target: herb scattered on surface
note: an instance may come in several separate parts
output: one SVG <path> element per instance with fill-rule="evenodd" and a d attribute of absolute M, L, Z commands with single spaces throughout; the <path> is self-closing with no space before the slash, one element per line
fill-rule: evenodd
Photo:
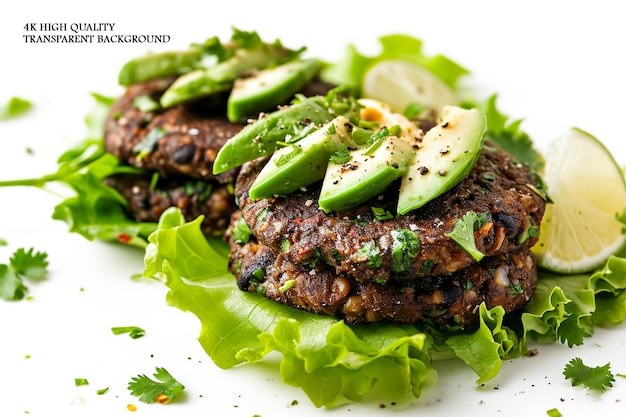
<path fill-rule="evenodd" d="M 145 403 L 152 403 L 157 402 L 165 404 L 170 402 L 184 390 L 184 386 L 179 382 L 165 369 L 157 366 L 156 371 L 153 375 L 157 381 L 151 379 L 144 375 L 140 375 L 133 377 L 128 385 L 128 389 L 130 390 L 132 395 L 139 397 L 139 400 Z"/>
<path fill-rule="evenodd" d="M 37 282 L 46 278 L 48 264 L 46 252 L 35 252 L 31 247 L 27 252 L 23 247 L 14 252 L 8 264 L 0 264 L 0 298 L 9 301 L 15 301 L 23 299 L 28 289 L 24 282 L 26 280 L 33 282 Z"/>
<path fill-rule="evenodd" d="M 89 383 L 87 379 L 85 378 L 75 378 L 75 386 L 78 386 L 89 385 Z"/>
<path fill-rule="evenodd" d="M 141 328 L 134 326 L 127 326 L 123 327 L 115 327 L 111 328 L 112 332 L 116 335 L 128 333 L 129 335 L 132 339 L 136 339 L 141 337 L 145 335 L 145 330 Z"/>
<path fill-rule="evenodd" d="M 0 120 L 7 120 L 15 118 L 21 116 L 29 111 L 32 107 L 32 103 L 28 100 L 22 98 L 16 97 L 12 97 L 8 102 L 0 107 Z"/>
<path fill-rule="evenodd" d="M 604 366 L 590 367 L 584 364 L 581 358 L 577 357 L 569 362 L 565 367 L 563 373 L 566 379 L 571 379 L 572 386 L 577 386 L 582 385 L 592 390 L 596 390 L 604 392 L 608 388 L 612 387 L 615 380 L 614 376 L 610 370 L 610 363 L 605 364 Z"/>

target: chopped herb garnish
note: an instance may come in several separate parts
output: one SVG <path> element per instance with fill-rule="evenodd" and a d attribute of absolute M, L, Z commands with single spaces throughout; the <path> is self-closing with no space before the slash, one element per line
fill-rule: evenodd
<path fill-rule="evenodd" d="M 342 260 L 344 257 L 340 252 L 335 249 L 331 253 L 332 258 L 336 260 Z"/>
<path fill-rule="evenodd" d="M 284 253 L 288 253 L 290 249 L 290 243 L 288 239 L 284 239 L 281 243 L 281 251 Z"/>
<path fill-rule="evenodd" d="M 248 242 L 251 234 L 251 231 L 249 227 L 245 222 L 243 218 L 239 218 L 235 223 L 233 228 L 231 230 L 231 236 L 236 243 L 241 245 Z"/>
<path fill-rule="evenodd" d="M 488 220 L 488 217 L 486 213 L 476 213 L 472 211 L 468 211 L 462 218 L 457 220 L 455 224 L 452 232 L 445 234 L 445 236 L 449 237 L 476 259 L 479 262 L 485 255 L 477 249 L 474 236 L 474 232 L 484 226 Z"/>
<path fill-rule="evenodd" d="M 351 160 L 352 156 L 347 147 L 343 147 L 345 148 L 340 149 L 332 154 L 330 157 L 330 162 L 336 164 L 344 164 Z"/>
<path fill-rule="evenodd" d="M 518 283 L 519 284 L 511 284 L 509 287 L 509 293 L 513 296 L 517 296 L 523 293 L 523 287 L 522 285 Z"/>
<path fill-rule="evenodd" d="M 409 119 L 414 119 L 418 117 L 424 110 L 428 109 L 428 106 L 426 104 L 418 103 L 412 103 L 404 110 L 403 114 Z"/>
<path fill-rule="evenodd" d="M 379 249 L 373 239 L 364 243 L 362 247 L 357 251 L 357 255 L 365 259 L 366 265 L 370 268 L 377 268 L 381 267 L 382 263 L 382 257 Z"/>
<path fill-rule="evenodd" d="M 494 182 L 495 180 L 496 179 L 494 174 L 489 172 L 485 172 L 487 173 L 483 173 L 482 177 L 485 181 L 490 182 Z"/>
<path fill-rule="evenodd" d="M 109 391 L 109 387 L 107 387 L 100 389 L 96 390 L 96 394 L 98 395 L 102 395 Z"/>
<path fill-rule="evenodd" d="M 271 208 L 270 207 L 266 207 L 257 215 L 256 220 L 259 222 L 263 222 L 267 215 L 271 212 Z"/>
<path fill-rule="evenodd" d="M 318 264 L 320 261 L 324 261 L 320 250 L 316 248 L 314 255 L 302 260 L 301 263 L 311 268 L 315 268 Z"/>
<path fill-rule="evenodd" d="M 371 209 L 372 213 L 373 213 L 375 218 L 380 221 L 384 220 L 393 219 L 394 215 L 390 212 L 384 209 L 384 208 L 372 206 Z"/>
<path fill-rule="evenodd" d="M 296 281 L 295 279 L 293 279 L 286 281 L 284 284 L 279 287 L 279 292 L 284 293 L 295 285 Z"/>
<path fill-rule="evenodd" d="M 143 112 L 150 112 L 158 109 L 160 104 L 148 95 L 141 95 L 134 98 L 132 103 L 134 107 Z"/>
<path fill-rule="evenodd" d="M 422 272 L 426 273 L 430 272 L 435 265 L 435 262 L 432 260 L 425 260 L 422 265 Z"/>
<path fill-rule="evenodd" d="M 151 192 L 154 192 L 155 190 L 160 177 L 160 173 L 155 171 L 153 174 L 152 174 L 150 183 L 149 188 Z"/>
<path fill-rule="evenodd" d="M 531 224 L 528 228 L 521 233 L 516 242 L 520 245 L 524 243 L 529 239 L 531 238 L 535 238 L 539 236 L 539 231 L 532 218 L 532 217 L 529 216 L 529 220 Z"/>
<path fill-rule="evenodd" d="M 156 402 L 165 403 L 169 403 L 184 390 L 184 386 L 179 382 L 165 369 L 161 367 L 157 367 L 154 376 L 158 381 L 153 380 L 144 375 L 139 375 L 136 377 L 131 378 L 131 382 L 127 385 L 133 396 L 138 396 L 140 401 L 147 403 L 152 403 Z"/>
<path fill-rule="evenodd" d="M 275 165 L 278 167 L 283 165 L 287 163 L 293 159 L 293 158 L 302 153 L 303 153 L 303 151 L 301 147 L 296 145 L 288 145 L 291 147 L 291 151 L 288 153 L 280 156 L 276 162 Z"/>
<path fill-rule="evenodd" d="M 420 248 L 420 244 L 418 236 L 410 230 L 407 229 L 391 230 L 392 244 L 391 243 L 392 261 L 391 267 L 393 272 L 405 272 L 409 270 L 412 262 L 418 254 Z"/>
<path fill-rule="evenodd" d="M 137 153 L 137 158 L 141 159 L 150 154 L 153 150 L 158 141 L 162 138 L 167 134 L 166 130 L 160 127 L 156 127 L 151 129 L 145 137 L 133 147 L 133 152 Z"/>
<path fill-rule="evenodd" d="M 1 238 L 0 239 L 0 246 L 7 246 L 8 244 L 8 243 L 5 239 Z"/>
<path fill-rule="evenodd" d="M 566 379 L 570 379 L 572 386 L 582 385 L 593 390 L 604 391 L 608 388 L 613 386 L 612 383 L 616 380 L 610 370 L 610 363 L 605 364 L 604 366 L 590 367 L 584 364 L 581 358 L 577 357 L 569 362 L 565 367 L 563 373 Z"/>
<path fill-rule="evenodd" d="M 390 130 L 386 127 L 372 134 L 366 144 L 367 148 L 363 151 L 363 155 L 370 156 L 378 149 L 385 139 L 387 137 L 391 135 Z"/>
<path fill-rule="evenodd" d="M 144 336 L 146 331 L 141 328 L 134 326 L 126 326 L 124 327 L 115 327 L 111 328 L 112 332 L 116 335 L 128 333 L 129 335 L 132 339 L 136 339 Z"/>
<path fill-rule="evenodd" d="M 262 281 L 264 280 L 265 276 L 265 270 L 262 268 L 257 268 L 254 272 L 253 270 L 252 276 L 254 276 L 257 280 Z"/>

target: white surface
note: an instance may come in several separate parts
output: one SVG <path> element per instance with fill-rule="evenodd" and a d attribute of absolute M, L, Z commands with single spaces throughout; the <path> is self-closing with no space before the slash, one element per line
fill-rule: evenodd
<path fill-rule="evenodd" d="M 31 177 L 54 171 L 56 157 L 84 134 L 83 119 L 91 104 L 88 93 L 118 94 L 117 71 L 126 60 L 149 50 L 178 49 L 211 36 L 229 37 L 231 26 L 258 31 L 265 38 L 280 37 L 287 46 L 309 45 L 310 54 L 335 59 L 342 56 L 346 42 L 355 42 L 366 51 L 376 52 L 378 35 L 395 32 L 412 34 L 424 40 L 427 53 L 442 52 L 472 70 L 485 93 L 498 92 L 501 109 L 526 121 L 522 124 L 540 146 L 573 124 L 594 134 L 606 144 L 621 164 L 626 164 L 624 118 L 626 89 L 623 49 L 626 31 L 618 2 L 554 2 L 442 1 L 416 2 L 401 1 L 229 2 L 231 6 L 198 5 L 186 0 L 173 2 L 135 1 L 77 2 L 18 1 L 0 15 L 0 103 L 15 95 L 32 100 L 37 108 L 25 118 L 0 124 L 0 179 Z M 409 415 L 449 416 L 464 413 L 490 415 L 545 415 L 547 409 L 558 408 L 564 416 L 578 415 L 613 416 L 626 414 L 626 379 L 618 377 L 613 388 L 600 395 L 572 385 L 561 374 L 566 363 L 577 355 L 592 367 L 610 361 L 612 372 L 626 374 L 626 326 L 599 331 L 581 347 L 572 349 L 559 345 L 539 346 L 539 356 L 506 362 L 500 375 L 483 387 L 474 387 L 475 374 L 457 362 L 437 363 L 441 382 L 409 410 L 397 411 L 388 403 L 384 409 L 377 403 L 350 405 L 333 410 L 315 409 L 299 389 L 284 386 L 275 370 L 268 366 L 250 366 L 224 371 L 215 367 L 196 341 L 200 326 L 195 317 L 165 305 L 163 285 L 130 279 L 143 268 L 142 252 L 87 240 L 67 232 L 66 225 L 49 217 L 61 197 L 31 188 L 0 189 L 0 234 L 10 245 L 0 247 L 0 263 L 5 263 L 17 247 L 32 247 L 49 253 L 50 273 L 47 281 L 29 285 L 31 300 L 0 302 L 0 416 L 101 416 L 124 415 L 128 403 L 138 406 L 137 415 L 166 416 L 218 416 Z M 170 44 L 153 46 L 124 44 L 25 44 L 22 37 L 26 23 L 115 23 L 115 34 L 170 34 Z M 164 367 L 186 386 L 184 397 L 168 405 L 140 403 L 125 387 L 136 374 L 152 374 L 156 366 Z M 146 337 L 134 340 L 125 335 L 113 336 L 110 327 L 136 325 L 146 329 Z M 87 378 L 91 385 L 76 387 L 73 378 Z M 109 392 L 98 397 L 94 391 L 109 386 Z"/>

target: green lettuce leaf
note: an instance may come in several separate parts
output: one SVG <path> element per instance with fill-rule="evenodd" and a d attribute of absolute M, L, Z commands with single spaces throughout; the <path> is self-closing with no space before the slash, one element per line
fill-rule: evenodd
<path fill-rule="evenodd" d="M 235 278 L 228 270 L 228 248 L 221 239 L 204 237 L 200 228 L 201 218 L 186 223 L 178 208 L 169 208 L 161 217 L 158 228 L 149 238 L 149 244 L 146 250 L 144 275 L 162 279 L 169 288 L 167 299 L 168 304 L 196 315 L 203 326 L 198 340 L 212 360 L 221 368 L 230 368 L 240 364 L 261 362 L 271 352 L 279 352 L 281 356 L 279 368 L 284 382 L 301 388 L 316 406 L 332 407 L 347 401 L 359 401 L 371 394 L 378 386 L 394 385 L 394 395 L 418 398 L 424 388 L 433 384 L 437 377 L 432 365 L 433 360 L 458 357 L 479 375 L 479 384 L 497 375 L 503 359 L 513 358 L 526 353 L 525 340 L 504 324 L 504 311 L 500 306 L 489 310 L 483 304 L 480 309 L 480 326 L 477 330 L 460 333 L 453 328 L 447 333 L 439 329 L 423 329 L 416 326 L 387 324 L 349 325 L 335 318 L 313 314 L 273 302 L 258 294 L 241 292 L 236 285 Z"/>
<path fill-rule="evenodd" d="M 524 342 L 519 340 L 514 332 L 503 325 L 505 312 L 501 305 L 489 310 L 481 303 L 479 314 L 479 329 L 473 333 L 467 333 L 450 336 L 446 343 L 462 361 L 473 369 L 479 377 L 476 383 L 481 384 L 495 377 L 500 371 L 502 364 L 502 359 L 510 359 L 520 356 L 526 351 Z"/>
<path fill-rule="evenodd" d="M 498 144 L 505 150 L 513 155 L 517 161 L 525 164 L 534 171 L 538 170 L 543 164 L 543 159 L 534 147 L 533 142 L 529 135 L 521 129 L 522 119 L 512 119 L 500 111 L 496 105 L 497 95 L 493 94 L 488 99 L 483 102 L 470 104 L 466 103 L 466 106 L 473 107 L 477 107 L 485 113 L 487 121 L 487 131 L 486 136 Z"/>
<path fill-rule="evenodd" d="M 5 181 L 0 181 L 0 186 L 32 186 L 44 189 L 49 183 L 58 183 L 70 188 L 73 194 L 65 199 L 55 207 L 52 218 L 63 221 L 68 225 L 70 232 L 78 233 L 87 239 L 117 242 L 142 248 L 147 247 L 147 238 L 156 228 L 157 224 L 150 222 L 136 222 L 127 215 L 127 201 L 114 189 L 104 184 L 102 180 L 111 175 L 123 173 L 141 173 L 141 170 L 120 164 L 118 159 L 105 151 L 103 136 L 105 119 L 115 99 L 92 93 L 94 106 L 85 119 L 87 128 L 86 138 L 62 154 L 57 160 L 57 171 L 40 177 Z"/>
<path fill-rule="evenodd" d="M 198 340 L 211 359 L 221 368 L 230 368 L 244 363 L 253 364 L 261 362 L 272 352 L 280 353 L 279 369 L 284 382 L 302 389 L 316 406 L 334 407 L 347 401 L 369 400 L 379 387 L 394 386 L 387 399 L 401 397 L 406 401 L 413 401 L 438 378 L 432 361 L 457 357 L 478 374 L 477 385 L 489 380 L 498 375 L 504 359 L 511 359 L 527 354 L 527 340 L 567 343 L 570 347 L 583 343 L 584 338 L 592 335 L 595 326 L 607 326 L 623 322 L 625 312 L 624 303 L 626 296 L 626 258 L 612 257 L 603 268 L 591 275 L 565 276 L 541 272 L 537 290 L 524 312 L 518 315 L 506 315 L 501 307 L 487 308 L 484 304 L 479 307 L 479 329 L 468 331 L 388 324 L 348 325 L 341 320 L 313 314 L 273 302 L 258 294 L 242 292 L 236 286 L 235 278 L 228 270 L 228 247 L 220 238 L 205 238 L 200 229 L 201 218 L 186 223 L 178 208 L 169 208 L 162 216 L 155 232 L 150 235 L 145 257 L 145 275 L 161 278 L 168 287 L 167 301 L 169 305 L 197 315 L 202 327 Z"/>
<path fill-rule="evenodd" d="M 185 223 L 178 209 L 168 209 L 162 216 L 158 230 L 149 237 L 150 244 L 146 252 L 146 275 L 164 278 L 169 289 L 166 301 L 171 305 L 196 314 L 203 326 L 198 340 L 218 367 L 230 368 L 244 362 L 251 363 L 259 362 L 271 352 L 281 352 L 280 371 L 285 383 L 300 387 L 316 406 L 332 407 L 347 401 L 360 401 L 378 384 L 384 386 L 392 384 L 398 397 L 408 395 L 417 398 L 425 386 L 432 385 L 436 380 L 436 373 L 431 364 L 429 353 L 432 339 L 412 326 L 391 325 L 383 326 L 348 326 L 343 321 L 298 310 L 273 302 L 257 294 L 244 293 L 237 288 L 234 277 L 226 270 L 224 254 L 212 247 L 217 241 L 206 239 L 199 229 L 200 218 L 192 222 Z"/>

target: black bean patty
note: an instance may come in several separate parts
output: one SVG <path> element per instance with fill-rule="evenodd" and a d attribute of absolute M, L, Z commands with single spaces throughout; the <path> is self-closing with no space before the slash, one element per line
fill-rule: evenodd
<path fill-rule="evenodd" d="M 137 97 L 148 96 L 157 102 L 165 90 L 171 83 L 172 79 L 160 79 L 133 85 L 127 88 L 124 94 L 112 107 L 105 123 L 105 138 L 106 150 L 125 163 L 135 167 L 156 171 L 165 177 L 185 175 L 194 178 L 216 180 L 221 183 L 233 182 L 237 172 L 233 170 L 214 176 L 212 172 L 213 163 L 218 151 L 228 139 L 240 131 L 244 125 L 231 123 L 226 119 L 224 106 L 205 100 L 152 111 L 141 111 L 133 103 Z M 149 147 L 149 152 L 139 152 L 135 147 L 141 143 Z M 149 146 L 150 135 L 158 135 L 159 139 Z"/>
<path fill-rule="evenodd" d="M 523 248 L 512 253 L 486 257 L 480 262 L 448 275 L 428 276 L 410 281 L 390 280 L 386 282 L 360 282 L 349 275 L 336 273 L 334 269 L 323 263 L 313 265 L 294 264 L 283 252 L 277 252 L 252 240 L 243 245 L 237 244 L 231 239 L 230 270 L 236 275 L 239 288 L 245 291 L 258 292 L 277 302 L 315 313 L 329 315 L 340 318 L 351 324 L 384 321 L 400 323 L 413 323 L 424 322 L 436 325 L 469 328 L 476 324 L 480 304 L 484 302 L 487 308 L 502 306 L 507 314 L 527 303 L 536 287 L 537 275 L 535 263 L 528 249 Z"/>
<path fill-rule="evenodd" d="M 118 191 L 128 203 L 128 211 L 130 216 L 138 222 L 158 222 L 161 215 L 166 209 L 173 206 L 178 207 L 186 220 L 190 221 L 201 215 L 205 217 L 202 223 L 202 232 L 207 235 L 223 234 L 229 224 L 230 216 L 237 209 L 232 193 L 232 186 L 221 184 L 216 181 L 209 181 L 177 177 L 172 179 L 166 179 L 160 178 L 154 185 L 152 174 L 119 174 L 105 178 L 104 182 Z"/>
<path fill-rule="evenodd" d="M 244 165 L 236 182 L 235 195 L 239 202 L 243 218 L 258 242 L 277 253 L 281 251 L 294 264 L 310 263 L 320 259 L 333 268 L 336 273 L 363 283 L 393 279 L 411 281 L 426 276 L 447 275 L 468 267 L 477 261 L 446 234 L 454 229 L 455 224 L 469 212 L 479 213 L 487 219 L 484 225 L 474 233 L 477 249 L 487 256 L 496 256 L 531 247 L 537 240 L 536 233 L 529 234 L 529 229 L 538 230 L 545 208 L 545 200 L 535 192 L 537 184 L 535 177 L 526 167 L 515 162 L 508 153 L 488 141 L 471 173 L 456 186 L 424 206 L 405 215 L 384 220 L 376 220 L 372 206 L 393 212 L 397 199 L 397 186 L 391 186 L 385 194 L 351 211 L 326 213 L 318 208 L 319 183 L 288 196 L 252 201 L 247 192 L 265 162 L 258 160 Z M 393 233 L 400 230 L 413 232 L 419 241 L 419 250 L 408 266 L 401 271 L 394 267 Z M 371 256 L 372 252 L 379 258 L 373 267 Z"/>

